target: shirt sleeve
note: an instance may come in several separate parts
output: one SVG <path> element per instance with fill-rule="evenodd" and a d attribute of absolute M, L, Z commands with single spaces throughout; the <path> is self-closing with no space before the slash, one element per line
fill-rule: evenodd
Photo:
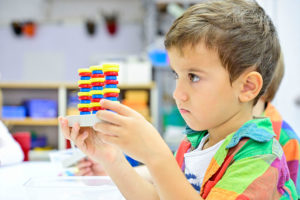
<path fill-rule="evenodd" d="M 23 161 L 24 157 L 23 151 L 22 150 L 20 146 L 14 139 L 9 132 L 5 125 L 0 121 L 0 166 L 13 164 L 18 163 Z"/>
<path fill-rule="evenodd" d="M 233 162 L 227 169 L 225 173 L 218 183 L 212 188 L 207 198 L 208 200 L 217 199 L 221 200 L 240 199 L 284 199 L 297 199 L 297 196 L 295 192 L 295 187 L 290 178 L 289 175 L 284 156 L 280 158 L 274 154 L 264 154 L 243 158 Z M 288 198 L 281 198 L 286 197 Z"/>

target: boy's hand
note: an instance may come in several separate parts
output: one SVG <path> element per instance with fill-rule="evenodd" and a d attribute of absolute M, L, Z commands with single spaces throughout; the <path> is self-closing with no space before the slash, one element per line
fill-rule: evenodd
<path fill-rule="evenodd" d="M 128 107 L 117 102 L 106 100 L 101 100 L 100 104 L 104 108 L 109 110 L 101 110 L 96 113 L 97 117 L 103 121 L 94 125 L 94 130 L 96 130 L 102 141 L 107 144 L 112 144 L 117 146 L 123 151 L 130 156 L 146 164 L 153 158 L 163 155 L 173 156 L 168 147 L 154 127 L 141 115 L 132 109 Z"/>
<path fill-rule="evenodd" d="M 63 133 L 65 138 L 73 141 L 79 149 L 80 149 L 87 155 L 93 159 L 101 163 L 102 162 L 113 162 L 119 154 L 123 156 L 119 149 L 117 149 L 111 145 L 109 144 L 103 143 L 100 138 L 98 133 L 92 128 L 88 127 L 80 127 L 78 123 L 75 123 L 73 127 L 71 129 L 68 125 L 68 121 L 66 118 L 60 117 L 59 116 L 59 120 L 61 127 Z"/>
<path fill-rule="evenodd" d="M 101 165 L 101 164 L 98 163 L 88 158 L 86 158 L 81 160 L 80 160 L 77 165 L 78 170 L 80 170 L 74 175 L 79 176 L 104 176 L 108 174 L 106 173 Z"/>

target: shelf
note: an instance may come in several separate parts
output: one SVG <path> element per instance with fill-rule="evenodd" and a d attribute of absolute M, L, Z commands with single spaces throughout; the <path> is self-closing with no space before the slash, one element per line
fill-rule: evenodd
<path fill-rule="evenodd" d="M 21 102 L 22 98 L 44 98 L 57 99 L 58 105 L 58 116 L 66 116 L 67 107 L 68 93 L 70 90 L 74 90 L 79 91 L 76 80 L 76 82 L 0 82 L 0 114 L 3 103 L 9 102 L 7 103 L 17 104 Z M 37 127 L 44 129 L 48 133 L 53 132 L 53 127 L 57 128 L 58 138 L 58 149 L 66 149 L 66 142 L 63 136 L 62 131 L 58 126 L 58 118 L 53 118 L 35 119 L 30 117 L 23 119 L 1 119 L 5 124 L 12 129 L 19 130 L 25 130 Z M 157 124 L 156 117 L 152 117 L 157 115 L 157 104 L 155 96 L 156 94 L 156 84 L 153 82 L 146 84 L 119 84 L 117 87 L 124 91 L 129 90 L 149 90 L 151 99 L 149 99 L 150 105 L 150 113 L 154 115 L 148 117 L 150 117 L 149 121 L 151 121 L 155 124 Z M 7 95 L 11 95 L 9 99 Z M 53 140 L 57 140 L 54 137 Z M 10 101 L 14 100 L 13 103 Z"/>
<path fill-rule="evenodd" d="M 0 82 L 0 88 L 15 89 L 49 89 L 55 89 L 59 87 L 59 86 L 63 84 L 64 83 L 54 83 L 36 82 Z"/>
<path fill-rule="evenodd" d="M 27 118 L 23 119 L 3 119 L 4 123 L 9 126 L 19 125 L 20 126 L 57 126 L 58 124 L 58 119 L 56 118 L 48 118 L 40 119 Z"/>

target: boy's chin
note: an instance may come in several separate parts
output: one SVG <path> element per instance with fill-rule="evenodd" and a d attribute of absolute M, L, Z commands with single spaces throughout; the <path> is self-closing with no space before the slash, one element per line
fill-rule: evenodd
<path fill-rule="evenodd" d="M 195 131 L 202 131 L 207 130 L 207 128 L 199 126 L 199 124 L 191 123 L 190 123 L 186 121 L 186 122 L 189 127 L 190 128 Z"/>

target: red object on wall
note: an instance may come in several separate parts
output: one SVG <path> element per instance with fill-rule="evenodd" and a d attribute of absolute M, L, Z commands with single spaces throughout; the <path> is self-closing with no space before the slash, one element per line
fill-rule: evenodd
<path fill-rule="evenodd" d="M 110 34 L 110 35 L 114 35 L 115 34 L 117 30 L 117 26 L 116 22 L 110 22 L 106 23 L 106 25 L 107 29 Z"/>
<path fill-rule="evenodd" d="M 110 14 L 104 14 L 104 16 L 106 27 L 107 30 L 110 35 L 115 35 L 118 29 L 118 15 L 117 13 L 114 13 Z"/>
<path fill-rule="evenodd" d="M 31 136 L 30 132 L 17 132 L 12 135 L 15 140 L 19 143 L 24 154 L 24 161 L 28 161 L 29 159 L 29 152 L 31 145 Z"/>
<path fill-rule="evenodd" d="M 36 31 L 36 24 L 33 22 L 29 21 L 29 22 L 24 23 L 22 30 L 23 34 L 29 37 L 33 37 L 35 35 Z"/>

